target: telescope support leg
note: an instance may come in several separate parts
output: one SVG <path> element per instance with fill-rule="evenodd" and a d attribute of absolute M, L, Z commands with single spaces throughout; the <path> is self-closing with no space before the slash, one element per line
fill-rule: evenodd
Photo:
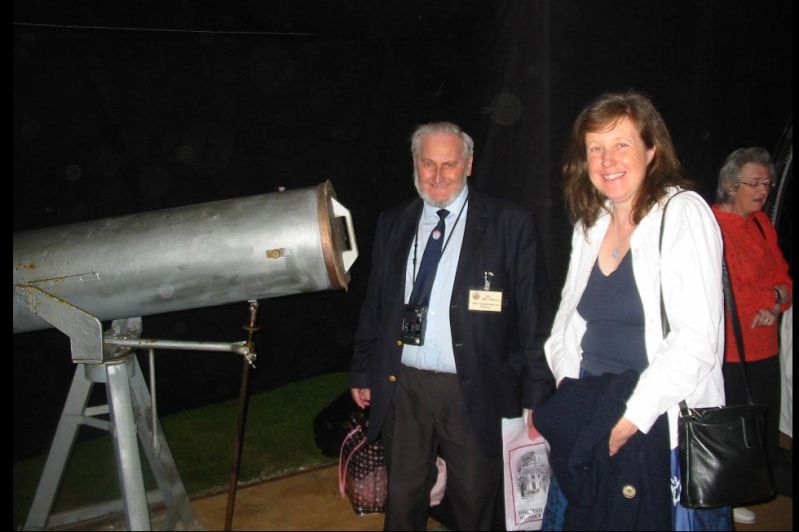
<path fill-rule="evenodd" d="M 152 402 L 141 370 L 134 356 L 136 364 L 136 370 L 131 382 L 131 388 L 139 442 L 155 479 L 167 510 L 166 517 L 161 527 L 162 530 L 175 530 L 177 523 L 181 523 L 183 530 L 201 526 L 194 515 L 183 484 L 176 467 L 174 459 L 159 421 L 155 417 L 155 438 L 153 438 L 153 427 Z"/>
<path fill-rule="evenodd" d="M 132 355 L 117 363 L 108 363 L 106 367 L 108 378 L 109 402 L 118 478 L 119 479 L 125 517 L 128 530 L 150 530 L 151 526 L 137 442 L 136 426 L 133 413 L 130 382 L 133 377 L 131 370 L 135 359 Z"/>
<path fill-rule="evenodd" d="M 56 494 L 59 487 L 81 423 L 84 417 L 84 412 L 94 383 L 86 378 L 83 365 L 77 365 L 70 389 L 51 447 L 24 526 L 24 530 L 45 530 L 54 503 Z"/>
<path fill-rule="evenodd" d="M 40 530 L 100 517 L 123 510 L 128 530 L 151 530 L 149 503 L 163 501 L 166 508 L 166 515 L 161 529 L 174 530 L 180 526 L 183 530 L 203 528 L 194 515 L 169 447 L 160 424 L 156 419 L 155 428 L 157 445 L 154 445 L 152 411 L 152 404 L 138 360 L 132 354 L 103 364 L 78 364 L 58 427 L 24 527 L 25 530 Z M 122 497 L 115 501 L 53 515 L 52 508 L 81 424 L 111 431 L 113 438 L 118 480 Z M 158 486 L 158 491 L 145 493 L 139 450 L 140 444 Z M 91 391 L 96 382 L 106 383 L 109 405 L 87 407 Z M 110 414 L 110 422 L 94 416 Z"/>

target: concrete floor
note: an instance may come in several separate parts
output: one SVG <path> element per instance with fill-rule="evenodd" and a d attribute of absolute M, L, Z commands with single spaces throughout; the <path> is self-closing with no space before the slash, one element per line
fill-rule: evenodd
<path fill-rule="evenodd" d="M 241 488 L 237 492 L 232 530 L 269 530 L 320 531 L 337 530 L 360 531 L 378 531 L 383 529 L 383 514 L 360 516 L 353 511 L 348 499 L 341 497 L 338 490 L 337 466 L 332 465 Z M 793 499 L 780 495 L 768 503 L 749 506 L 756 514 L 757 522 L 751 525 L 735 524 L 738 532 L 793 530 Z M 190 503 L 198 521 L 189 528 L 201 530 L 224 530 L 228 495 L 226 491 L 217 494 L 193 499 Z M 102 522 L 84 523 L 63 530 L 125 530 L 124 523 L 119 517 Z M 151 516 L 153 530 L 158 530 L 163 519 L 163 511 L 153 510 Z M 428 523 L 428 530 L 448 530 L 432 518 Z"/>
<path fill-rule="evenodd" d="M 359 516 L 353 510 L 348 499 L 339 496 L 337 466 L 330 466 L 247 487 L 237 491 L 232 527 L 233 530 L 265 530 L 324 531 L 337 530 L 360 531 L 377 531 L 383 529 L 383 514 Z M 208 530 L 224 530 L 227 501 L 227 492 L 191 501 L 196 516 Z M 428 530 L 441 526 L 432 518 L 428 524 Z"/>
<path fill-rule="evenodd" d="M 735 530 L 744 532 L 751 531 L 788 531 L 793 529 L 792 499 L 784 496 L 778 495 L 776 499 L 767 503 L 749 506 L 747 507 L 756 513 L 756 522 L 753 524 L 735 524 Z"/>
<path fill-rule="evenodd" d="M 341 498 L 338 491 L 337 467 L 331 466 L 240 489 L 237 493 L 232 530 L 333 530 L 378 531 L 383 529 L 383 515 L 358 516 L 353 511 L 347 499 Z M 778 496 L 773 500 L 764 504 L 749 506 L 757 515 L 757 522 L 752 525 L 736 525 L 737 531 L 776 531 L 793 529 L 792 498 Z M 221 494 L 193 500 L 192 505 L 195 514 L 208 530 L 220 530 L 224 528 L 227 494 Z M 437 528 L 443 530 L 440 524 L 431 518 L 428 524 L 428 530 Z"/>

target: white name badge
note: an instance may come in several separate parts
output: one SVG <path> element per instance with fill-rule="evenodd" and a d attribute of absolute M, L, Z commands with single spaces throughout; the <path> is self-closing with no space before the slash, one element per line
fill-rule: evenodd
<path fill-rule="evenodd" d="M 501 312 L 502 308 L 502 291 L 497 291 L 471 289 L 469 292 L 469 300 L 468 309 L 472 311 Z"/>

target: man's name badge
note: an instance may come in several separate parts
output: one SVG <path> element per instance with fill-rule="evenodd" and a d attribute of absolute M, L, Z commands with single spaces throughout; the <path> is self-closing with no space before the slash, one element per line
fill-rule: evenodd
<path fill-rule="evenodd" d="M 498 312 L 502 311 L 502 291 L 495 291 L 475 289 L 471 289 L 469 292 L 469 298 L 468 309 L 471 311 Z"/>

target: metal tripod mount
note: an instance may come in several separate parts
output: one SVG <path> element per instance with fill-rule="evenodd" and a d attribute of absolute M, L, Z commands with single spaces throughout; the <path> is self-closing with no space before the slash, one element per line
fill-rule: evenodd
<path fill-rule="evenodd" d="M 153 349 L 158 348 L 215 351 L 229 351 L 240 354 L 251 364 L 255 357 L 245 342 L 229 343 L 189 342 L 141 339 L 142 322 L 140 317 L 112 321 L 111 328 L 101 335 L 100 320 L 35 286 L 21 286 L 16 289 L 16 299 L 21 303 L 70 337 L 73 360 L 77 365 L 69 393 L 24 528 L 28 530 L 39 530 L 68 525 L 123 511 L 128 530 L 151 530 L 149 506 L 159 503 L 165 504 L 166 512 L 162 528 L 166 530 L 203 528 L 191 510 L 190 503 L 156 413 Z M 108 431 L 112 434 L 121 499 L 52 515 L 53 505 L 81 424 Z M 134 348 L 148 348 L 150 352 L 151 387 L 149 393 Z M 139 451 L 140 444 L 159 489 L 146 493 Z M 97 383 L 105 384 L 109 404 L 87 407 L 93 386 Z M 101 419 L 106 414 L 110 420 Z"/>

